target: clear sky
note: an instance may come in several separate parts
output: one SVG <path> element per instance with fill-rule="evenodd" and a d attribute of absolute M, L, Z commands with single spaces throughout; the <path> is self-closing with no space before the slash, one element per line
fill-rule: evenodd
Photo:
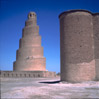
<path fill-rule="evenodd" d="M 31 11 L 32 11 L 36 12 L 37 16 L 37 23 L 39 26 L 40 30 L 39 34 L 41 35 L 42 39 L 42 45 L 44 48 L 44 55 L 46 58 L 46 67 L 49 71 L 53 71 L 60 72 L 60 40 L 59 19 L 58 17 L 60 13 L 67 10 L 76 9 L 83 9 L 91 11 L 95 13 L 95 12 L 99 12 L 99 0 L 0 0 L 0 69 L 3 70 L 12 70 L 13 68 L 13 61 L 17 60 L 16 59 L 16 51 L 19 47 L 19 40 L 22 36 L 22 28 L 24 28 L 25 22 L 27 19 L 27 14 Z"/>

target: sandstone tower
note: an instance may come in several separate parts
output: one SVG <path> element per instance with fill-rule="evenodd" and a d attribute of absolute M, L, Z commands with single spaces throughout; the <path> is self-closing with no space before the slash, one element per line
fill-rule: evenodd
<path fill-rule="evenodd" d="M 20 40 L 19 44 L 19 48 L 16 53 L 16 60 L 13 65 L 14 72 L 15 71 L 46 71 L 46 58 L 43 57 L 43 47 L 41 47 L 41 36 L 39 34 L 39 26 L 37 24 L 37 20 L 36 13 L 34 12 L 30 12 L 28 15 L 28 19 L 25 23 L 25 27 L 23 29 L 22 38 Z"/>
<path fill-rule="evenodd" d="M 61 81 L 79 82 L 83 81 L 94 80 L 95 78 L 95 63 L 94 46 L 94 42 L 93 25 L 93 16 L 91 12 L 84 10 L 72 10 L 70 11 L 69 11 L 61 13 L 59 17 L 60 21 L 60 38 L 61 56 Z M 94 16 L 94 23 L 97 26 L 95 27 L 99 27 L 99 16 Z M 96 45 L 97 46 L 98 46 L 96 49 L 96 55 L 99 52 L 99 40 L 96 40 L 98 41 Z M 99 55 L 97 56 L 98 62 L 97 70 L 98 68 L 99 70 Z M 99 34 L 99 28 L 95 28 L 95 32 L 96 30 L 98 34 L 97 35 Z M 95 22 L 98 21 L 98 24 L 96 23 Z M 99 37 L 97 38 L 99 39 Z M 99 76 L 99 73 L 98 74 Z"/>
<path fill-rule="evenodd" d="M 99 80 L 99 13 L 95 13 L 94 15 L 93 13 L 93 26 L 94 34 L 94 38 L 95 52 L 95 58 L 96 72 L 96 80 Z"/>

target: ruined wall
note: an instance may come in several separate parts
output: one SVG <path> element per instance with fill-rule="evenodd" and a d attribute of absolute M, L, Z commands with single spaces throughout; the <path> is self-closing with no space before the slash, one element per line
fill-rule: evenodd
<path fill-rule="evenodd" d="M 31 78 L 45 77 L 56 77 L 56 73 L 55 72 L 43 71 L 0 71 L 0 77 L 9 77 L 13 78 L 11 77 L 16 78 L 30 78 L 33 77 Z"/>
<path fill-rule="evenodd" d="M 61 81 L 79 82 L 83 81 L 94 80 L 95 78 L 95 66 L 94 51 L 94 47 L 93 30 L 93 17 L 91 13 L 87 11 L 83 10 L 71 10 L 73 11 L 68 11 L 61 14 L 60 15 L 59 17 L 60 21 L 60 38 L 61 62 Z"/>
<path fill-rule="evenodd" d="M 95 46 L 94 45 L 95 49 L 95 58 L 96 72 L 96 80 L 99 80 L 99 13 L 95 13 L 97 14 L 93 14 L 93 23 L 94 37 L 94 44 Z"/>
<path fill-rule="evenodd" d="M 22 37 L 19 42 L 19 48 L 16 52 L 16 60 L 13 64 L 13 70 L 16 71 L 46 71 L 46 59 L 47 58 L 43 57 L 43 47 L 41 45 L 41 36 L 39 34 L 39 26 L 37 24 L 37 20 L 36 13 L 32 12 L 31 11 L 28 15 L 28 19 L 25 23 L 25 27 L 23 29 L 22 33 Z"/>

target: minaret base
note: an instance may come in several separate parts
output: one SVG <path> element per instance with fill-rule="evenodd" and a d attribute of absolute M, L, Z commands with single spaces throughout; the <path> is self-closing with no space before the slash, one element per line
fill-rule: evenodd
<path fill-rule="evenodd" d="M 13 67 L 15 72 L 16 71 L 46 71 L 46 67 L 45 69 L 46 63 L 46 58 L 33 58 L 35 59 L 31 59 L 27 60 L 29 59 L 25 60 L 17 60 L 17 62 L 14 62 Z"/>

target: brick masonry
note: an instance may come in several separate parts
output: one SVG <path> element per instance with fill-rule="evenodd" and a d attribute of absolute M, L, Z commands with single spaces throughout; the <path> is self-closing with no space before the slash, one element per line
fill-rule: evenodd
<path fill-rule="evenodd" d="M 27 78 L 25 77 L 32 78 L 45 77 L 56 77 L 56 73 L 55 72 L 45 71 L 0 71 L 0 77 L 5 77 L 18 78 Z"/>
<path fill-rule="evenodd" d="M 99 53 L 99 50 L 97 50 L 99 46 L 99 40 L 96 40 L 96 42 L 94 42 L 95 40 L 94 33 L 98 35 L 99 33 L 99 16 L 96 16 L 91 13 L 91 12 L 84 10 L 72 10 L 70 11 L 64 12 L 59 16 L 60 22 L 60 40 L 61 64 L 61 81 L 78 82 L 93 80 L 95 80 L 97 75 L 97 79 L 99 76 L 99 72 L 98 74 L 99 69 L 99 60 L 97 60 L 98 62 L 96 62 L 95 58 L 97 53 Z M 92 32 L 94 31 L 98 31 L 96 32 Z M 96 63 L 97 65 L 97 66 L 95 65 Z M 94 23 L 93 21 L 94 19 Z M 93 29 L 94 27 L 94 30 Z"/>
<path fill-rule="evenodd" d="M 95 49 L 95 58 L 96 72 L 96 79 L 99 80 L 99 13 L 95 13 L 94 15 L 93 13 L 93 27 L 94 33 L 93 31 L 94 35 L 94 43 L 95 47 L 94 45 Z"/>
<path fill-rule="evenodd" d="M 43 55 L 43 47 L 41 45 L 41 36 L 39 34 L 39 26 L 37 24 L 37 20 L 36 13 L 34 12 L 30 12 L 28 15 L 28 20 L 26 20 L 25 24 L 25 28 L 24 26 L 22 33 L 22 37 L 19 42 L 19 48 L 16 52 L 16 60 L 13 64 L 13 70 L 16 71 L 46 71 L 46 59 Z"/>

